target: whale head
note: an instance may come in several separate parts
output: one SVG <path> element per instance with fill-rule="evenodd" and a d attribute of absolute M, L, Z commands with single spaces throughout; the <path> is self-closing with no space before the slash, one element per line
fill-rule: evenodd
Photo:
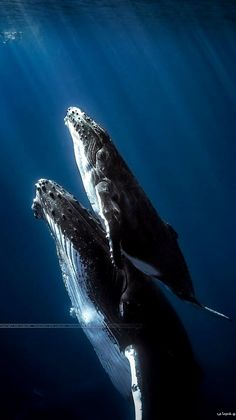
<path fill-rule="evenodd" d="M 92 152 L 97 152 L 102 146 L 108 142 L 110 138 L 108 134 L 105 130 L 83 111 L 77 107 L 69 107 L 66 116 L 64 120 L 67 127 L 68 127 L 74 142 L 74 144 L 79 143 L 84 146 L 84 148 L 92 154 Z"/>
<path fill-rule="evenodd" d="M 36 218 L 45 220 L 48 225 L 57 245 L 61 247 L 65 247 L 65 241 L 70 242 L 79 251 L 82 256 L 87 255 L 92 248 L 91 244 L 95 245 L 100 249 L 102 249 L 106 259 L 107 246 L 103 231 L 98 220 L 76 200 L 76 198 L 62 187 L 52 180 L 40 179 L 36 184 L 36 195 L 33 201 L 32 209 Z M 94 240 L 96 234 L 96 245 Z"/>
<path fill-rule="evenodd" d="M 119 313 L 119 304 L 124 282 L 122 273 L 118 273 L 111 263 L 104 232 L 99 223 L 72 195 L 52 180 L 41 179 L 36 184 L 36 194 L 32 207 L 35 217 L 43 220 L 47 223 L 55 243 L 63 279 L 71 301 L 72 309 L 71 314 L 76 316 L 84 332 L 92 344 L 102 365 L 107 372 L 116 388 L 127 397 L 130 393 L 130 370 L 128 360 L 120 350 L 119 329 L 120 318 Z"/>

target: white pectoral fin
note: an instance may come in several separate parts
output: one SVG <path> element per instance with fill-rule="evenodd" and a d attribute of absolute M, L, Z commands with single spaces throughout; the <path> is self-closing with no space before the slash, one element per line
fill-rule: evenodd
<path fill-rule="evenodd" d="M 115 265 L 119 268 L 123 267 L 122 266 L 121 246 L 120 245 L 121 241 L 120 224 L 121 223 L 120 216 L 120 210 L 119 206 L 117 202 L 114 198 L 118 194 L 115 194 L 113 184 L 108 180 L 104 180 L 95 186 L 99 209 L 100 215 L 104 222 L 105 227 L 107 236 L 109 243 L 111 258 Z"/>
<path fill-rule="evenodd" d="M 142 420 L 143 416 L 142 399 L 141 389 L 140 388 L 138 376 L 138 355 L 136 350 L 134 346 L 130 344 L 125 350 L 125 355 L 128 360 L 130 365 L 131 375 L 131 387 L 134 404 L 135 412 L 135 420 Z"/>

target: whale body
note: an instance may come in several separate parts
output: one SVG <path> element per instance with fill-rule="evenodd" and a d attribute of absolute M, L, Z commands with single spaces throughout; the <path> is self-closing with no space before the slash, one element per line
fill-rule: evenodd
<path fill-rule="evenodd" d="M 180 298 L 224 318 L 228 317 L 214 310 L 203 305 L 197 300 L 188 267 L 178 243 L 178 235 L 172 226 L 163 220 L 155 209 L 123 159 L 112 142 L 108 133 L 83 111 L 75 107 L 70 107 L 65 118 L 65 123 L 68 127 L 73 141 L 74 153 L 77 164 L 87 196 L 95 213 L 100 219 L 106 232 L 109 245 L 111 259 L 118 268 L 122 268 L 123 254 L 127 257 L 135 267 L 147 275 L 159 279 L 175 294 Z"/>
<path fill-rule="evenodd" d="M 174 415 L 183 418 L 197 419 L 197 412 L 194 404 L 197 392 L 200 375 L 185 329 L 169 302 L 158 286 L 124 257 L 122 271 L 112 264 L 104 229 L 99 221 L 70 194 L 55 182 L 48 180 L 40 180 L 36 185 L 36 196 L 32 206 L 36 217 L 44 220 L 47 224 L 54 240 L 65 286 L 71 301 L 73 313 L 77 318 L 84 332 L 90 341 L 101 363 L 114 385 L 126 398 L 133 397 L 136 420 L 144 420 L 167 419 Z"/>

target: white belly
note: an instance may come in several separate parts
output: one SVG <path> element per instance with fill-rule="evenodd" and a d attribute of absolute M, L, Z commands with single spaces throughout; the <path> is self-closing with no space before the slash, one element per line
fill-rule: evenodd
<path fill-rule="evenodd" d="M 93 175 L 93 168 L 89 162 L 86 156 L 83 143 L 80 138 L 79 135 L 74 128 L 72 124 L 68 121 L 68 126 L 73 140 L 74 152 L 76 161 L 82 180 L 86 193 L 93 209 L 96 214 L 99 214 L 99 208 L 95 188 L 92 177 Z"/>

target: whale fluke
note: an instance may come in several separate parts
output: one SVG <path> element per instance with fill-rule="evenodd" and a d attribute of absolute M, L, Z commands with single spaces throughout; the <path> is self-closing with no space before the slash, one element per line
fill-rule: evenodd
<path fill-rule="evenodd" d="M 232 321 L 231 318 L 226 315 L 215 310 L 206 306 L 200 304 L 200 306 L 201 308 L 206 310 L 210 312 L 218 317 L 220 317 L 226 319 L 230 321 Z"/>
<path fill-rule="evenodd" d="M 190 299 L 188 299 L 187 302 L 189 302 L 196 306 L 197 308 L 206 310 L 207 311 L 213 314 L 214 316 L 229 320 L 230 321 L 232 321 L 232 319 L 228 316 L 224 314 L 209 307 L 202 304 L 194 298 Z"/>

